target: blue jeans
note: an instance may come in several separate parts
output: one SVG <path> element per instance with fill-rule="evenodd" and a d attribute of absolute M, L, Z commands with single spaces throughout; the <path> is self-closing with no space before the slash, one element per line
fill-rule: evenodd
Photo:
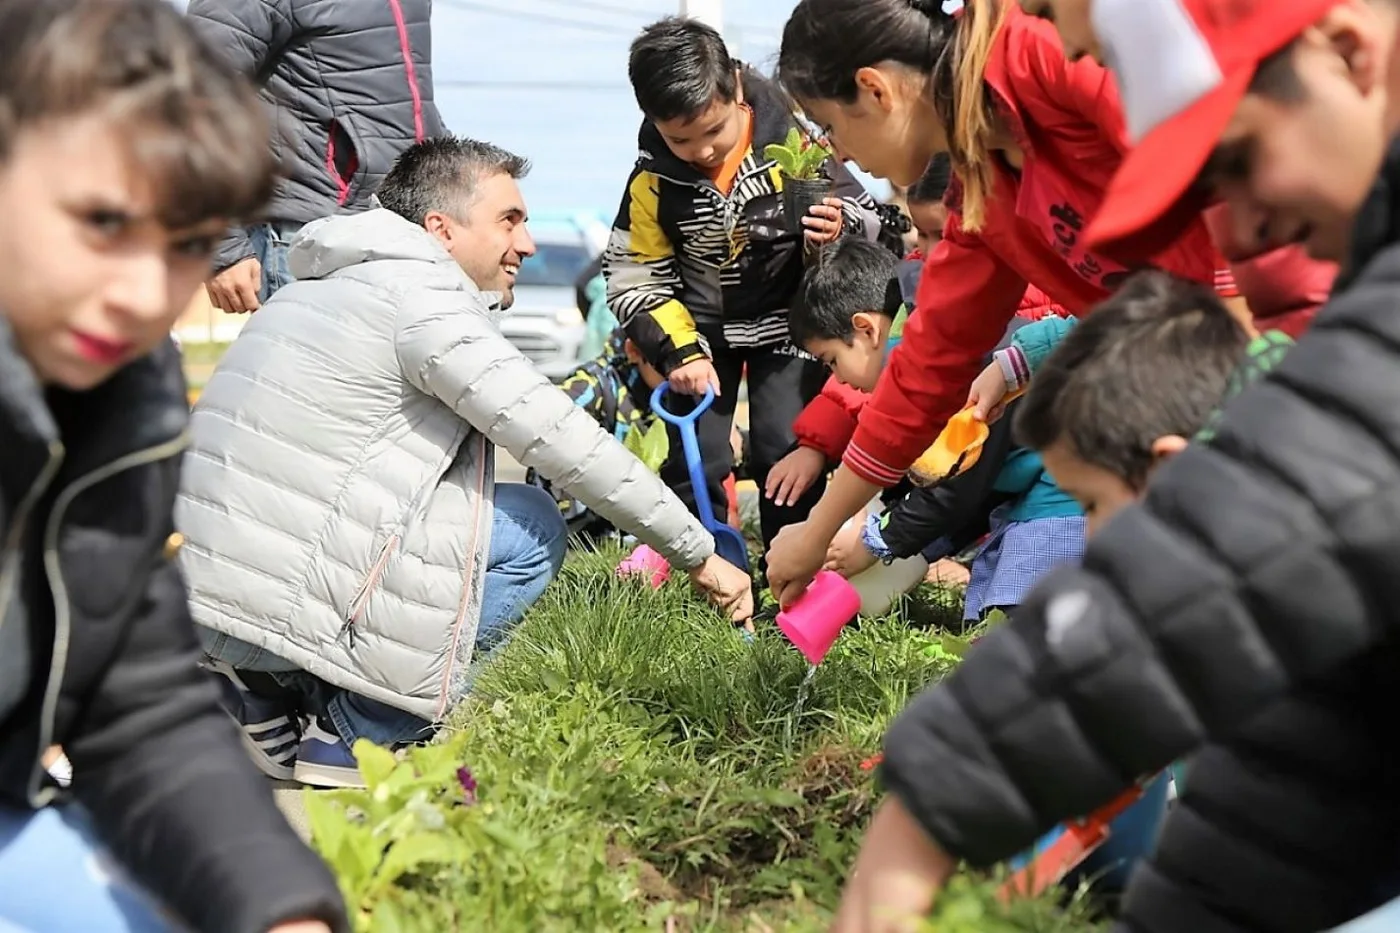
<path fill-rule="evenodd" d="M 266 303 L 277 290 L 294 280 L 288 269 L 287 256 L 290 243 L 302 225 L 297 223 L 267 222 L 252 225 L 248 230 L 250 242 L 261 267 L 262 279 L 259 296 L 260 303 Z"/>
<path fill-rule="evenodd" d="M 98 840 L 84 812 L 76 806 L 53 807 L 35 812 L 0 805 L 0 933 L 47 933 L 51 931 L 82 931 L 86 933 L 173 933 L 184 928 L 174 918 L 164 917 L 153 898 L 124 875 Z"/>
<path fill-rule="evenodd" d="M 473 660 L 467 679 L 470 684 L 483 664 L 504 648 L 528 607 L 537 600 L 562 567 L 567 541 L 567 530 L 555 499 L 540 488 L 523 484 L 499 484 L 495 487 L 493 524 Z M 324 683 L 269 652 L 230 636 L 200 627 L 199 631 L 206 654 L 239 670 L 266 672 L 291 691 L 301 694 L 307 711 L 329 719 L 347 745 L 362 737 L 387 747 L 429 738 L 433 725 L 405 711 Z"/>

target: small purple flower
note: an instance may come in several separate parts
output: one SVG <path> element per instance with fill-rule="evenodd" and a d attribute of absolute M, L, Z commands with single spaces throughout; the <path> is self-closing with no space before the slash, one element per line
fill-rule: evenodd
<path fill-rule="evenodd" d="M 477 783 L 470 769 L 465 766 L 457 768 L 457 779 L 462 789 L 467 803 L 471 804 L 476 802 L 476 797 Z"/>

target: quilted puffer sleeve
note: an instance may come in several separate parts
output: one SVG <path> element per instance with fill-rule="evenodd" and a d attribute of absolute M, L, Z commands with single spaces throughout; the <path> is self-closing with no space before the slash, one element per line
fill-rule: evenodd
<path fill-rule="evenodd" d="M 443 401 L 495 444 L 507 449 L 518 461 L 585 503 L 588 507 L 663 554 L 674 567 L 687 570 L 700 566 L 713 552 L 713 538 L 667 486 L 543 375 L 502 335 L 489 316 L 484 297 L 474 292 L 443 292 L 418 289 L 403 296 L 396 339 L 399 359 L 405 375 L 418 389 Z"/>
<path fill-rule="evenodd" d="M 1393 638 L 1400 592 L 1400 383 L 1390 377 L 1400 362 L 1400 318 L 1393 312 L 1400 285 L 1400 248 L 1391 248 L 1344 296 L 1337 297 L 1279 367 L 1228 405 L 1214 440 L 1190 448 L 1155 475 L 1145 501 L 1122 512 L 1090 543 L 1082 567 L 1050 574 L 1008 623 L 981 640 L 954 677 L 915 700 L 886 735 L 886 779 L 929 833 L 952 854 L 983 866 L 1019 851 L 1055 822 L 1102 806 L 1133 778 L 1154 772 L 1208 738 L 1227 738 L 1278 697 Z"/>
<path fill-rule="evenodd" d="M 191 27 L 206 43 L 240 73 L 261 84 L 283 50 L 292 40 L 294 33 L 289 0 L 190 0 L 187 11 Z M 245 229 L 236 227 L 231 229 L 216 251 L 214 269 L 219 272 L 255 254 Z"/>

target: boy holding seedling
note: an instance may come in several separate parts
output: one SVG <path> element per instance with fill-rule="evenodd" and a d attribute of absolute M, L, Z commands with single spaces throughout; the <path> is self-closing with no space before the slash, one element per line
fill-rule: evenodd
<path fill-rule="evenodd" d="M 646 361 L 667 378 L 676 395 L 667 405 L 682 414 L 710 389 L 717 398 L 697 425 L 708 487 L 717 514 L 726 514 L 723 482 L 731 469 L 730 429 L 742 377 L 748 380 L 753 478 L 763 487 L 769 469 L 792 445 L 792 420 L 822 386 L 823 367 L 788 341 L 786 315 L 803 269 L 804 246 L 830 242 L 846 231 L 875 239 L 880 231 L 872 200 L 838 161 L 827 161 L 835 194 L 804 217 L 805 237 L 790 234 L 783 213 L 783 175 L 764 153 L 767 145 L 783 143 L 797 124 L 784 98 L 771 83 L 732 58 L 718 32 L 696 21 L 669 17 L 645 29 L 630 48 L 629 76 L 644 119 L 640 134 L 640 157 L 628 181 L 604 261 L 609 304 Z M 760 520 L 765 545 L 786 525 L 802 519 L 821 493 L 820 484 L 795 502 L 760 501 Z M 662 477 L 693 508 L 694 496 L 675 430 Z"/>

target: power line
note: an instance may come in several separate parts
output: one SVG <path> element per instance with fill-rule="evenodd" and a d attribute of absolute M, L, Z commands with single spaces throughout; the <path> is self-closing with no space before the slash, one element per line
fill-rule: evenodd
<path fill-rule="evenodd" d="M 619 37 L 630 36 L 633 30 L 614 25 L 594 23 L 530 11 L 521 11 L 472 0 L 438 0 L 440 5 L 453 9 L 486 13 L 516 19 L 524 18 L 532 22 L 559 26 L 567 28 Z"/>

